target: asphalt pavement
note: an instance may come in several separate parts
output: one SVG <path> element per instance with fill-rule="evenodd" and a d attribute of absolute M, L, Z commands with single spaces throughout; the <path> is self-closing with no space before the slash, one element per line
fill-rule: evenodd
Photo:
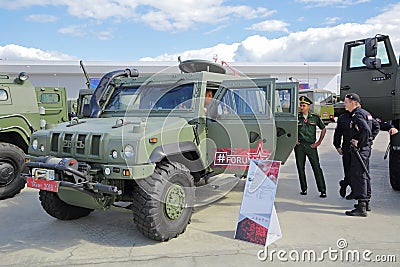
<path fill-rule="evenodd" d="M 245 180 L 240 180 L 227 195 L 222 194 L 217 186 L 199 192 L 198 201 L 208 204 L 197 207 L 191 221 L 185 233 L 170 241 L 161 243 L 147 239 L 138 231 L 133 223 L 131 214 L 114 211 L 95 211 L 87 217 L 72 221 L 62 221 L 52 218 L 43 211 L 38 200 L 38 191 L 26 188 L 14 198 L 0 201 L 0 266 L 255 266 L 265 266 L 289 264 L 298 266 L 308 264 L 330 266 L 344 265 L 353 266 L 397 266 L 396 261 L 400 261 L 400 193 L 391 189 L 388 171 L 388 160 L 383 160 L 389 138 L 387 133 L 381 132 L 374 144 L 371 160 L 372 192 L 371 211 L 366 219 L 344 216 L 344 211 L 351 209 L 354 202 L 340 197 L 338 193 L 338 182 L 343 176 L 340 157 L 332 145 L 332 137 L 335 123 L 328 126 L 327 136 L 319 149 L 321 164 L 327 185 L 327 199 L 320 199 L 309 163 L 307 163 L 307 176 L 309 187 L 307 196 L 301 196 L 293 152 L 281 171 L 275 204 L 283 237 L 268 247 L 267 259 L 261 261 L 257 255 L 262 246 L 233 239 L 237 221 Z M 217 184 L 218 177 L 214 177 L 210 184 Z M 232 178 L 221 177 L 227 181 L 236 181 Z"/>

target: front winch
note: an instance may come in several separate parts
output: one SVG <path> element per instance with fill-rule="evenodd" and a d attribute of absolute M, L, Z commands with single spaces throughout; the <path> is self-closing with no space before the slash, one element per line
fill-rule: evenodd
<path fill-rule="evenodd" d="M 24 174 L 23 176 L 27 181 L 28 187 L 34 188 L 47 191 L 58 192 L 58 187 L 65 187 L 74 189 L 93 196 L 106 194 L 111 195 L 121 195 L 123 191 L 114 186 L 93 182 L 92 183 L 92 178 L 88 173 L 90 169 L 89 165 L 85 163 L 80 163 L 76 160 L 71 158 L 41 157 L 43 158 L 36 158 L 34 162 L 27 162 L 26 165 L 31 170 L 30 174 Z"/>

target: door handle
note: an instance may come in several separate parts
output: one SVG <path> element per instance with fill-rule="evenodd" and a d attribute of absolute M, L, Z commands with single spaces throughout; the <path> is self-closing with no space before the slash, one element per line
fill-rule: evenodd
<path fill-rule="evenodd" d="M 348 85 L 346 85 L 340 88 L 340 90 L 342 90 L 346 91 L 351 89 L 352 88 Z"/>

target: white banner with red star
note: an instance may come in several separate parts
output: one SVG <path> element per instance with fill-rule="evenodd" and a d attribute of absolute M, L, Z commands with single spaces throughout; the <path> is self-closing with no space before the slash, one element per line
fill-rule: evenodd
<path fill-rule="evenodd" d="M 267 246 L 281 237 L 281 232 L 274 205 L 275 198 L 281 162 L 279 161 L 267 160 L 251 160 L 244 191 L 235 235 L 235 239 L 238 239 L 258 244 Z"/>

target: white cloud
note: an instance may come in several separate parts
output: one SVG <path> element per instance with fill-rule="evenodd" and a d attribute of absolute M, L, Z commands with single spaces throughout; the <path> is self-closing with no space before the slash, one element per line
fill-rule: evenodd
<path fill-rule="evenodd" d="M 339 17 L 327 17 L 325 20 L 324 24 L 327 25 L 331 25 L 335 24 L 342 19 Z"/>
<path fill-rule="evenodd" d="M 59 33 L 76 37 L 88 37 L 100 40 L 102 41 L 107 40 L 113 39 L 114 35 L 113 34 L 113 30 L 111 29 L 103 29 L 99 31 L 94 31 L 90 29 L 87 25 L 72 25 L 65 27 L 58 30 Z"/>
<path fill-rule="evenodd" d="M 20 0 L 8 1 L 0 0 L 1 7 L 10 9 L 21 8 L 26 8 L 32 6 L 63 6 L 67 8 L 69 14 L 81 18 L 88 18 L 98 20 L 102 20 L 110 18 L 119 20 L 124 19 L 129 19 L 142 22 L 157 30 L 168 31 L 183 31 L 195 27 L 200 23 L 212 24 L 216 24 L 236 18 L 252 19 L 255 18 L 265 17 L 275 12 L 262 7 L 254 7 L 243 5 L 229 5 L 228 1 L 222 0 L 171 0 L 167 1 L 151 0 L 142 0 L 138 1 L 126 0 L 98 0 L 94 2 L 91 0 Z"/>
<path fill-rule="evenodd" d="M 59 19 L 57 17 L 52 15 L 46 14 L 31 14 L 33 15 L 29 15 L 26 19 L 28 21 L 40 23 L 48 23 L 55 22 Z"/>
<path fill-rule="evenodd" d="M 283 21 L 277 20 L 265 20 L 265 21 L 251 25 L 248 29 L 247 27 L 248 30 L 262 31 L 266 31 L 270 32 L 272 31 L 276 31 L 280 32 L 280 31 L 289 33 L 287 26 L 291 25 Z"/>
<path fill-rule="evenodd" d="M 60 33 L 77 37 L 82 37 L 86 36 L 87 33 L 84 31 L 83 26 L 77 25 L 71 25 L 63 28 L 61 28 L 57 31 Z"/>
<path fill-rule="evenodd" d="M 9 44 L 4 46 L 0 46 L 0 58 L 3 60 L 77 60 L 77 58 L 72 56 L 55 51 L 45 51 L 35 48 L 29 48 L 18 45 L 13 44 Z"/>
<path fill-rule="evenodd" d="M 370 0 L 296 0 L 296 2 L 307 4 L 308 7 L 319 7 L 330 6 L 345 7 L 360 4 L 368 2 L 370 2 Z"/>
<path fill-rule="evenodd" d="M 219 54 L 219 59 L 227 61 L 262 62 L 284 61 L 289 62 L 333 61 L 336 62 L 341 61 L 342 51 L 344 42 L 368 37 L 372 37 L 379 33 L 384 34 L 388 34 L 391 38 L 393 46 L 400 52 L 400 20 L 398 16 L 400 13 L 400 3 L 388 7 L 379 15 L 368 20 L 363 23 L 346 23 L 330 27 L 310 28 L 304 31 L 294 32 L 280 38 L 270 39 L 266 36 L 258 35 L 249 36 L 244 40 L 239 43 L 227 44 L 219 44 L 214 47 L 210 47 L 205 49 L 186 51 L 172 55 L 165 54 L 161 56 L 153 58 L 144 58 L 147 60 L 176 60 L 177 56 L 180 55 L 187 59 L 192 55 L 197 58 L 212 59 L 212 54 Z M 224 53 L 218 52 L 221 47 Z"/>
<path fill-rule="evenodd" d="M 190 50 L 179 53 L 173 54 L 165 54 L 158 56 L 154 58 L 149 57 L 141 58 L 140 61 L 177 61 L 178 56 L 180 56 L 182 60 L 195 59 L 203 59 L 212 60 L 214 55 L 217 54 L 220 61 L 221 60 L 230 62 L 234 61 L 235 51 L 238 49 L 239 43 L 229 44 L 219 44 L 215 46 L 207 48 L 196 50 Z"/>

